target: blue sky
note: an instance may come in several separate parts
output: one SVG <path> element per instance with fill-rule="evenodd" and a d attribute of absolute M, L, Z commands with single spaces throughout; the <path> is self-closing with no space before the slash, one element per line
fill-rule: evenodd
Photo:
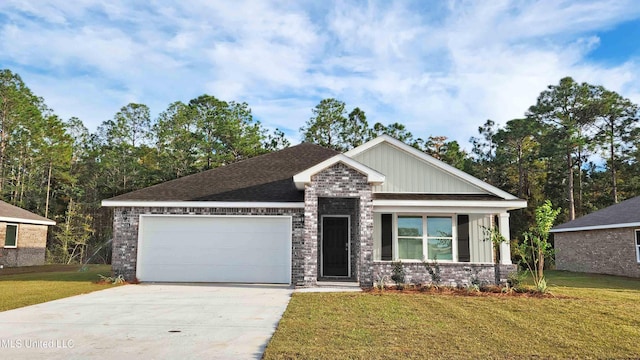
<path fill-rule="evenodd" d="M 158 1 L 110 1 L 4 0 L 0 2 L 0 68 L 7 68 L 21 75 L 29 87 L 63 118 L 80 117 L 91 131 L 131 101 L 147 104 L 155 116 L 175 101 L 186 101 L 206 93 L 224 100 L 247 101 L 255 117 L 268 128 L 280 128 L 296 143 L 299 139 L 298 130 L 311 115 L 311 109 L 323 98 L 334 97 L 346 102 L 348 109 L 359 107 L 365 111 L 370 122 L 403 123 L 417 136 L 443 135 L 456 140 L 469 150 L 468 140 L 488 118 L 500 123 L 522 116 L 541 91 L 564 76 L 605 86 L 640 104 L 640 5 L 636 0 L 604 1 L 381 1 L 215 1 L 208 0 Z"/>

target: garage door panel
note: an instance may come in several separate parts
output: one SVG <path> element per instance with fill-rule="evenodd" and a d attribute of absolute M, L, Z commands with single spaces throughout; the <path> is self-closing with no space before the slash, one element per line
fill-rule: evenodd
<path fill-rule="evenodd" d="M 140 281 L 183 281 L 206 282 L 244 282 L 289 283 L 291 267 L 290 259 L 291 249 L 291 219 L 287 217 L 218 217 L 196 216 L 143 216 L 140 223 L 140 238 L 138 254 L 137 276 Z"/>
<path fill-rule="evenodd" d="M 247 275 L 251 276 L 252 282 L 257 283 L 273 283 L 273 274 L 275 273 L 281 276 L 288 276 L 288 268 L 284 267 L 277 267 L 264 271 L 263 267 L 253 269 L 235 265 L 212 266 L 206 267 L 198 265 L 166 265 L 167 273 L 161 281 L 168 282 L 211 282 L 210 278 L 215 277 L 215 282 L 247 282 L 237 280 L 238 276 Z M 191 274 L 187 281 L 181 273 L 186 272 Z"/>
<path fill-rule="evenodd" d="M 159 252 L 155 255 L 151 254 L 145 259 L 143 265 L 146 267 L 151 266 L 163 266 L 177 263 L 181 264 L 220 265 L 235 265 L 251 267 L 256 265 L 263 266 L 271 266 L 273 261 L 262 254 L 254 251 L 238 256 L 237 250 L 229 249 L 220 249 L 219 251 L 213 252 L 205 252 L 201 251 L 195 252 L 189 256 L 182 257 L 178 258 L 170 253 L 164 252 Z"/>

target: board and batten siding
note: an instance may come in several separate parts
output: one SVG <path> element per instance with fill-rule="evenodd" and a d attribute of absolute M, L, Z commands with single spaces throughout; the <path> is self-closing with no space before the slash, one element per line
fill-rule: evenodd
<path fill-rule="evenodd" d="M 469 214 L 470 258 L 470 263 L 493 263 L 493 254 L 491 240 L 484 240 L 486 236 L 483 230 L 483 227 L 489 228 L 491 225 L 491 220 L 490 215 L 480 214 Z M 381 235 L 381 213 L 374 213 L 374 234 L 373 238 L 374 242 L 373 251 L 374 260 L 379 261 L 381 258 L 381 250 L 382 246 Z"/>
<path fill-rule="evenodd" d="M 491 228 L 491 219 L 490 215 L 480 214 L 470 214 L 469 217 L 470 253 L 471 261 L 473 263 L 493 263 L 493 257 L 492 244 L 490 240 L 486 238 L 483 228 Z"/>
<path fill-rule="evenodd" d="M 374 213 L 373 218 L 374 222 L 373 229 L 374 229 L 373 236 L 373 256 L 374 260 L 381 260 L 382 256 L 382 222 L 381 217 L 382 219 L 381 213 Z"/>
<path fill-rule="evenodd" d="M 414 156 L 403 151 L 390 144 L 381 143 L 353 157 L 353 159 L 385 175 L 385 181 L 382 185 L 374 186 L 372 191 L 379 192 L 422 193 L 439 193 L 443 194 L 464 193 L 483 194 L 485 191 L 469 183 L 435 167 Z"/>

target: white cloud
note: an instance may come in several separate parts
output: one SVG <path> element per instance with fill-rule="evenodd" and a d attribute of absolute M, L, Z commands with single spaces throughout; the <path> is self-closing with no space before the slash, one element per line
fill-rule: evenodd
<path fill-rule="evenodd" d="M 468 148 L 468 139 L 488 117 L 500 123 L 522 116 L 543 89 L 565 76 L 602 85 L 640 102 L 640 60 L 631 58 L 615 66 L 590 62 L 588 52 L 601 45 L 596 33 L 640 16 L 635 1 L 451 1 L 432 4 L 382 1 L 317 3 L 264 1 L 213 2 L 205 0 L 184 1 L 169 5 L 120 1 L 100 2 L 88 0 L 73 2 L 50 0 L 0 2 L 0 62 L 25 78 L 27 84 L 64 118 L 79 116 L 91 130 L 129 101 L 146 103 L 156 115 L 176 100 L 187 101 L 205 92 L 225 100 L 247 101 L 255 114 L 267 127 L 288 129 L 288 137 L 298 140 L 297 129 L 311 116 L 311 108 L 326 96 L 344 100 L 350 109 L 357 106 L 366 111 L 369 122 L 403 122 L 416 136 L 445 135 Z"/>

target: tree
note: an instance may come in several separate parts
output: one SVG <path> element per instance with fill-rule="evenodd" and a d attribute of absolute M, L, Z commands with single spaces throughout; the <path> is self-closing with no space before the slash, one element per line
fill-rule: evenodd
<path fill-rule="evenodd" d="M 42 117 L 41 107 L 42 103 L 42 99 L 36 97 L 24 83 L 19 75 L 13 73 L 7 69 L 2 69 L 0 72 L 0 194 L 3 194 L 7 173 L 7 161 L 9 161 L 13 154 L 10 154 L 12 137 L 17 136 L 16 132 L 20 132 L 26 136 L 23 140 L 22 145 L 18 151 L 28 149 L 28 133 L 30 124 L 39 122 Z M 23 152 L 22 156 L 27 156 Z"/>
<path fill-rule="evenodd" d="M 55 246 L 49 251 L 53 259 L 57 262 L 69 264 L 73 262 L 81 263 L 84 259 L 87 245 L 94 231 L 91 226 L 92 217 L 84 212 L 80 205 L 71 199 L 68 203 L 67 209 L 62 222 L 57 225 L 54 231 Z"/>
<path fill-rule="evenodd" d="M 130 103 L 119 110 L 111 120 L 104 121 L 98 128 L 97 137 L 97 154 L 101 176 L 98 180 L 102 195 L 106 197 L 113 196 L 158 182 L 159 165 L 155 149 L 149 145 L 155 143 L 148 107 L 143 104 Z"/>
<path fill-rule="evenodd" d="M 239 161 L 266 152 L 263 143 L 265 139 L 264 131 L 259 122 L 254 121 L 247 103 L 226 102 L 209 95 L 203 95 L 190 101 L 188 107 L 188 116 L 192 118 L 196 125 L 198 169 L 207 169 Z"/>
<path fill-rule="evenodd" d="M 581 175 L 581 165 L 583 160 L 585 147 L 589 143 L 588 128 L 593 125 L 596 117 L 596 108 L 589 85 L 585 83 L 579 84 L 569 77 L 562 78 L 559 84 L 549 86 L 547 90 L 543 91 L 538 98 L 536 105 L 530 106 L 527 116 L 531 119 L 538 121 L 543 129 L 546 139 L 544 143 L 549 151 L 556 153 L 561 152 L 565 158 L 566 188 L 569 221 L 576 218 L 576 209 L 574 191 L 574 170 L 577 165 Z"/>
<path fill-rule="evenodd" d="M 461 149 L 457 141 L 447 141 L 447 136 L 430 136 L 424 145 L 422 150 L 429 155 L 461 170 L 466 170 L 469 166 L 469 160 L 467 153 Z"/>
<path fill-rule="evenodd" d="M 331 98 L 323 100 L 312 109 L 313 116 L 300 129 L 304 141 L 313 143 L 343 152 L 360 145 L 369 138 L 370 132 L 364 111 L 358 108 L 353 109 L 347 117 L 346 106 L 344 102 Z"/>
<path fill-rule="evenodd" d="M 515 119 L 508 121 L 503 129 L 499 129 L 494 136 L 496 146 L 495 157 L 501 172 L 508 173 L 515 163 L 515 176 L 517 184 L 515 187 L 515 192 L 519 198 L 527 199 L 531 197 L 532 193 L 530 178 L 532 172 L 538 171 L 535 164 L 539 156 L 539 144 L 535 136 L 539 133 L 536 122 L 530 119 Z M 514 186 L 508 186 L 510 189 Z"/>
<path fill-rule="evenodd" d="M 631 147 L 631 142 L 638 128 L 638 106 L 615 92 L 609 91 L 600 86 L 595 89 L 600 108 L 599 115 L 600 115 L 596 124 L 598 130 L 594 138 L 600 143 L 607 153 L 607 163 L 611 177 L 611 192 L 614 203 L 618 203 L 618 173 L 619 161 L 627 154 Z"/>
<path fill-rule="evenodd" d="M 382 135 L 387 135 L 392 137 L 400 141 L 413 145 L 415 142 L 413 135 L 404 125 L 397 122 L 390 124 L 385 126 L 384 124 L 377 122 L 379 123 L 374 124 L 372 131 L 374 137 Z"/>
<path fill-rule="evenodd" d="M 475 155 L 477 167 L 475 174 L 484 180 L 497 186 L 496 176 L 496 172 L 494 168 L 495 153 L 497 146 L 495 142 L 495 135 L 497 131 L 497 124 L 492 120 L 488 119 L 483 126 L 478 127 L 478 130 L 480 137 L 471 137 L 470 141 L 473 147 L 471 153 Z"/>
<path fill-rule="evenodd" d="M 119 109 L 121 110 L 113 117 L 116 125 L 111 129 L 116 132 L 111 135 L 115 141 L 125 143 L 133 148 L 148 143 L 152 135 L 151 128 L 151 120 L 149 107 L 143 104 L 131 103 Z"/>
<path fill-rule="evenodd" d="M 163 174 L 163 179 L 168 180 L 191 174 L 197 171 L 196 164 L 198 160 L 198 142 L 199 138 L 196 117 L 192 116 L 187 105 L 179 101 L 173 103 L 163 112 L 159 116 L 153 130 L 156 133 L 158 153 L 163 164 L 162 170 Z"/>
<path fill-rule="evenodd" d="M 357 107 L 349 113 L 346 126 L 342 135 L 346 143 L 349 148 L 354 148 L 369 140 L 371 132 L 364 111 Z"/>
<path fill-rule="evenodd" d="M 290 141 L 286 138 L 284 132 L 277 128 L 271 133 L 273 134 L 268 134 L 264 142 L 264 149 L 270 152 L 273 151 L 277 151 L 288 147 L 291 145 Z"/>
<path fill-rule="evenodd" d="M 527 232 L 523 233 L 523 241 L 517 248 L 517 253 L 527 267 L 531 275 L 538 290 L 543 292 L 546 291 L 546 282 L 544 278 L 544 269 L 545 257 L 549 257 L 554 253 L 551 245 L 548 240 L 549 238 L 549 232 L 552 227 L 555 220 L 561 209 L 553 209 L 551 201 L 547 200 L 535 210 L 535 222 Z"/>
<path fill-rule="evenodd" d="M 71 163 L 73 154 L 73 139 L 67 132 L 67 125 L 54 115 L 50 115 L 45 118 L 45 130 L 41 135 L 40 150 L 41 158 L 47 171 L 46 196 L 44 216 L 48 218 L 52 188 L 52 180 L 58 180 L 57 189 L 62 190 L 62 183 L 70 183 L 75 181 L 70 172 Z"/>

